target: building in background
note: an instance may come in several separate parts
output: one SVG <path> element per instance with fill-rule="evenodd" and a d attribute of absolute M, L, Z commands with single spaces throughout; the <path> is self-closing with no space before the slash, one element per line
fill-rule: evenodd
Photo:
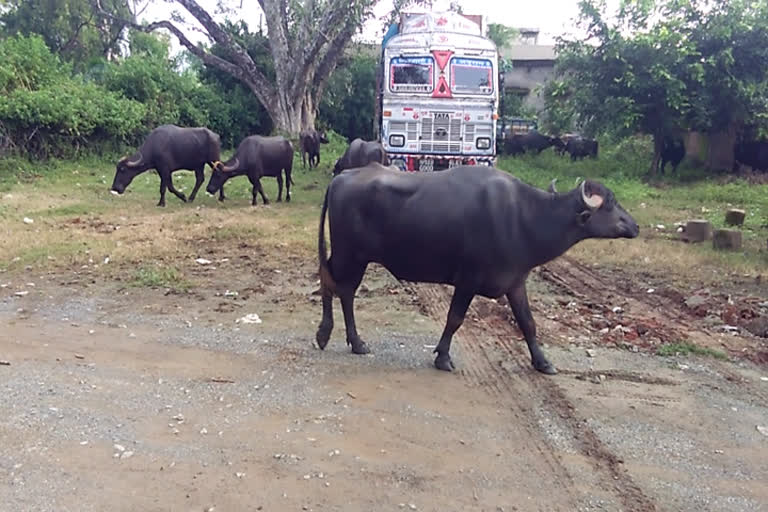
<path fill-rule="evenodd" d="M 504 86 L 506 90 L 519 94 L 523 100 L 523 104 L 539 113 L 544 109 L 544 101 L 538 88 L 553 77 L 556 58 L 555 45 L 538 45 L 539 30 L 534 28 L 517 28 L 520 34 L 516 41 L 500 51 L 500 56 L 511 61 L 512 69 L 505 72 Z"/>

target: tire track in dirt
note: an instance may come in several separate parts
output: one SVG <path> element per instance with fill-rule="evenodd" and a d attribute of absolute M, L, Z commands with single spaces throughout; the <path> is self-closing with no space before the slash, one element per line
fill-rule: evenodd
<path fill-rule="evenodd" d="M 623 296 L 629 303 L 629 307 L 635 313 L 630 315 L 625 314 L 625 318 L 634 320 L 650 318 L 663 325 L 668 337 L 673 341 L 678 341 L 671 336 L 677 336 L 682 340 L 693 334 L 711 346 L 721 346 L 721 341 L 698 325 L 699 319 L 683 308 L 680 303 L 662 295 L 632 290 L 627 285 L 618 291 L 615 284 L 589 267 L 567 256 L 563 256 L 538 269 L 537 276 L 554 285 L 569 295 L 590 304 L 599 304 L 605 302 L 607 292 Z M 768 393 L 761 387 L 755 385 L 727 367 L 727 363 L 716 364 L 719 371 L 726 380 L 739 382 L 748 391 L 748 395 L 768 403 Z M 558 322 L 573 327 L 561 318 Z"/>
<path fill-rule="evenodd" d="M 481 387 L 511 409 L 515 419 L 515 425 L 525 429 L 533 441 L 528 445 L 537 450 L 549 473 L 544 474 L 544 468 L 538 469 L 544 479 L 559 487 L 569 489 L 569 496 L 576 502 L 581 498 L 572 478 L 538 423 L 535 408 L 549 412 L 552 419 L 559 419 L 560 427 L 568 432 L 577 451 L 592 463 L 602 490 L 610 490 L 626 510 L 641 512 L 657 511 L 655 504 L 633 481 L 621 465 L 622 461 L 607 449 L 567 397 L 555 378 L 545 377 L 532 370 L 526 345 L 519 331 L 510 324 L 506 306 L 495 305 L 488 311 L 487 302 L 483 303 L 484 314 L 479 310 L 477 298 L 471 306 L 464 324 L 458 335 L 462 339 L 463 359 L 460 374 L 473 385 Z M 424 285 L 417 289 L 422 307 L 431 317 L 440 322 L 445 321 L 453 289 L 439 285 Z"/>

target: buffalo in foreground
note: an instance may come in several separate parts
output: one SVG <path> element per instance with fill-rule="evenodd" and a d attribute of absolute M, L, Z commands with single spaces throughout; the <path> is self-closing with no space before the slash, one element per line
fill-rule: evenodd
<path fill-rule="evenodd" d="M 365 141 L 359 138 L 355 138 L 350 144 L 343 155 L 336 161 L 333 171 L 333 175 L 337 175 L 344 170 L 354 168 L 365 166 L 373 162 L 377 162 L 383 165 L 390 165 L 383 145 L 377 141 Z"/>
<path fill-rule="evenodd" d="M 579 241 L 590 238 L 636 238 L 640 232 L 637 223 L 619 204 L 611 191 L 599 182 L 587 181 L 567 193 L 546 192 L 528 185 L 506 173 L 488 166 L 461 166 L 438 173 L 401 173 L 375 163 L 360 168 L 346 170 L 332 180 L 326 191 L 320 218 L 318 246 L 322 301 L 322 319 L 315 336 L 320 349 L 326 348 L 333 328 L 332 301 L 334 294 L 340 297 L 346 329 L 346 339 L 353 353 L 364 354 L 370 351 L 357 332 L 353 304 L 355 293 L 370 262 L 382 264 L 399 280 L 448 284 L 455 287 L 445 326 L 435 351 L 437 355 L 434 364 L 438 369 L 450 371 L 454 368 L 449 352 L 453 335 L 460 326 L 475 294 L 495 299 L 505 294 L 527 343 L 534 369 L 552 375 L 557 371 L 540 350 L 525 287 L 526 279 L 533 268 L 558 257 Z M 326 254 L 325 228 L 326 213 L 328 217 L 332 256 Z"/>
<path fill-rule="evenodd" d="M 192 170 L 195 174 L 195 185 L 188 200 L 193 201 L 205 178 L 204 171 L 206 163 L 212 168 L 219 162 L 221 145 L 219 135 L 209 129 L 200 127 L 185 128 L 174 125 L 162 125 L 152 130 L 136 153 L 131 158 L 125 157 L 118 162 L 111 190 L 121 195 L 136 176 L 150 169 L 156 169 L 161 181 L 159 206 L 165 206 L 166 188 L 183 201 L 187 203 L 187 198 L 173 186 L 172 173 L 178 170 Z M 224 199 L 223 188 L 220 193 L 220 199 Z"/>
<path fill-rule="evenodd" d="M 320 159 L 320 144 L 327 144 L 329 141 L 324 132 L 318 132 L 312 129 L 300 131 L 299 141 L 303 167 L 306 168 L 306 161 L 304 158 L 308 156 L 310 169 L 319 165 Z"/>
<path fill-rule="evenodd" d="M 234 155 L 224 163 L 219 162 L 215 167 L 206 189 L 208 193 L 213 194 L 222 189 L 227 180 L 236 176 L 247 175 L 252 185 L 252 206 L 257 205 L 257 191 L 261 196 L 265 205 L 269 203 L 261 185 L 260 178 L 264 176 L 276 177 L 278 186 L 278 202 L 282 201 L 283 178 L 282 174 L 285 170 L 286 194 L 286 201 L 290 202 L 290 187 L 293 183 L 291 175 L 293 160 L 293 147 L 289 140 L 281 136 L 266 137 L 255 135 L 244 138 L 239 145 Z"/>

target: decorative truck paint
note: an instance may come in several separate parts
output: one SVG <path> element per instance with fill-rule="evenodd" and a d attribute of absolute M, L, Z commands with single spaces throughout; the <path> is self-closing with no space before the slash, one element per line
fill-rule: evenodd
<path fill-rule="evenodd" d="M 449 12 L 404 13 L 399 24 L 400 32 L 385 40 L 379 78 L 379 126 L 380 140 L 392 164 L 403 170 L 435 170 L 471 163 L 493 165 L 496 154 L 496 122 L 499 94 L 498 53 L 494 43 L 482 35 L 482 17 Z"/>

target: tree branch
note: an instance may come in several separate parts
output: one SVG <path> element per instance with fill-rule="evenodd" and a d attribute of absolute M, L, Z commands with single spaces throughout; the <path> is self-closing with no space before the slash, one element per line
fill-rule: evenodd
<path fill-rule="evenodd" d="M 325 86 L 331 74 L 335 69 L 344 50 L 354 34 L 356 29 L 355 24 L 348 21 L 340 32 L 334 38 L 329 45 L 323 57 L 317 67 L 314 73 L 312 87 L 316 105 L 319 101 L 323 94 Z"/>
<path fill-rule="evenodd" d="M 116 20 L 139 31 L 150 32 L 161 28 L 170 31 L 184 47 L 206 64 L 226 72 L 246 84 L 252 90 L 259 100 L 266 108 L 273 103 L 275 95 L 275 88 L 258 68 L 246 51 L 225 32 L 195 0 L 177 0 L 206 30 L 208 36 L 232 54 L 234 63 L 214 55 L 191 42 L 183 32 L 171 22 L 166 20 L 158 21 L 144 25 L 119 18 L 104 10 L 101 4 L 101 0 L 95 0 L 98 10 L 111 19 Z"/>

